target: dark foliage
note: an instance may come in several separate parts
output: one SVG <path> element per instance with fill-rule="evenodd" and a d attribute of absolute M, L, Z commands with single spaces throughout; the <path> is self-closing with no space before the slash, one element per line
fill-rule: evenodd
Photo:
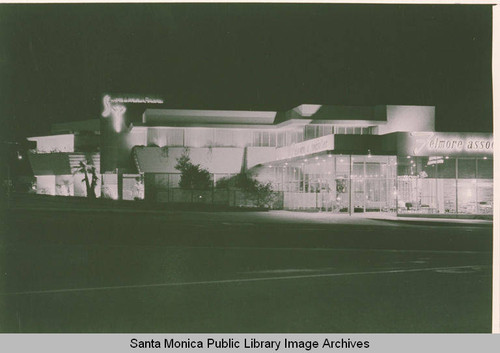
<path fill-rule="evenodd" d="M 181 172 L 181 178 L 179 184 L 180 188 L 189 189 L 204 190 L 209 188 L 211 184 L 209 171 L 203 168 L 198 164 L 192 164 L 188 154 L 184 154 L 177 159 L 177 163 L 175 168 Z"/>

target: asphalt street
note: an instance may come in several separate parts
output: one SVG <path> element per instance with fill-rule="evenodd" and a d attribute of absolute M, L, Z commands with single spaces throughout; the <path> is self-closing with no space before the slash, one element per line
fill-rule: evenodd
<path fill-rule="evenodd" d="M 18 211 L 5 212 L 1 225 L 0 331 L 6 332 L 347 332 L 491 332 L 491 269 L 492 229 L 490 224 L 428 222 L 412 223 L 349 217 L 308 216 L 289 213 L 166 212 L 161 213 Z"/>

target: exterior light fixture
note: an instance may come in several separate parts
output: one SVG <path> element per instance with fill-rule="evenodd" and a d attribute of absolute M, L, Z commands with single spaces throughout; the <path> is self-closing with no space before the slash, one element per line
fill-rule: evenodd
<path fill-rule="evenodd" d="M 409 159 L 412 157 L 408 156 L 405 158 Z"/>
<path fill-rule="evenodd" d="M 372 156 L 371 151 L 372 150 L 368 149 L 368 158 L 371 158 Z"/>
<path fill-rule="evenodd" d="M 482 158 L 485 160 L 488 158 L 486 156 Z"/>
<path fill-rule="evenodd" d="M 449 159 L 449 156 L 445 156 L 445 159 Z"/>

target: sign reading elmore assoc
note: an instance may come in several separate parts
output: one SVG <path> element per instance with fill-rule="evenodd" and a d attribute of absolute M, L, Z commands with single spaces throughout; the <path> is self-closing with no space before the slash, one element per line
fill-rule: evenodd
<path fill-rule="evenodd" d="M 402 155 L 423 156 L 479 156 L 492 155 L 494 146 L 492 134 L 484 133 L 447 133 L 425 132 L 413 132 L 411 133 L 404 133 L 398 140 L 398 154 Z"/>

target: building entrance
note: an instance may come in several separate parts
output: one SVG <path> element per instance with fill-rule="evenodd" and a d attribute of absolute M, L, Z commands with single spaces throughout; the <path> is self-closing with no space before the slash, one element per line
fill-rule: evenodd
<path fill-rule="evenodd" d="M 291 210 L 306 210 L 339 213 L 378 212 L 385 212 L 396 211 L 396 157 L 390 156 L 349 156 L 325 154 L 294 160 L 275 166 L 275 190 L 284 191 L 284 208 Z"/>

